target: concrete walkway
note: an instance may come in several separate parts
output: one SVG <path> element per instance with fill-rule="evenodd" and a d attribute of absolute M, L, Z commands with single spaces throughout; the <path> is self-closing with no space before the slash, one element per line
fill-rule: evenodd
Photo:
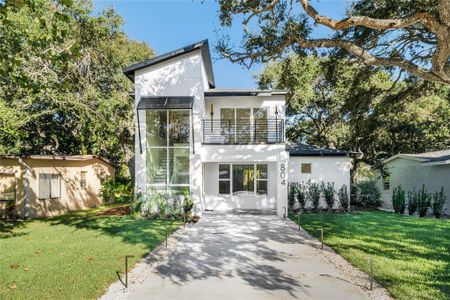
<path fill-rule="evenodd" d="M 204 215 L 199 223 L 189 230 L 172 253 L 156 266 L 148 277 L 128 295 L 128 299 L 255 299 L 367 299 L 358 287 L 342 279 L 338 270 L 325 259 L 319 250 L 305 243 L 303 239 L 297 232 L 273 215 L 257 215 L 239 214 L 213 215 Z"/>

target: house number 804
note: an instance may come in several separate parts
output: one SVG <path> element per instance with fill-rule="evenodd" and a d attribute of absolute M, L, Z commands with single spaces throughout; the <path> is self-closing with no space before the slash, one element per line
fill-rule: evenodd
<path fill-rule="evenodd" d="M 285 164 L 281 164 L 280 167 L 280 172 L 281 184 L 284 185 L 286 184 L 285 179 L 286 175 Z"/>

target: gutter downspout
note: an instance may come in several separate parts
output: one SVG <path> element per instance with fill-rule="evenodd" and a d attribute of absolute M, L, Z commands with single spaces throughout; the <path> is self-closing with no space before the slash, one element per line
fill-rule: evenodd
<path fill-rule="evenodd" d="M 24 218 L 27 219 L 29 218 L 30 208 L 30 168 L 23 160 L 23 158 L 19 158 L 19 165 L 23 166 L 25 170 L 25 197 L 24 214 Z"/>

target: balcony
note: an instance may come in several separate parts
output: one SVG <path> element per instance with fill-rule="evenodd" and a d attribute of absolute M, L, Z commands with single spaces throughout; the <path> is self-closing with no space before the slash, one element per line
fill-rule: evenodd
<path fill-rule="evenodd" d="M 284 119 L 260 119 L 256 120 L 240 119 L 202 119 L 203 137 L 203 144 L 269 144 L 284 143 Z"/>

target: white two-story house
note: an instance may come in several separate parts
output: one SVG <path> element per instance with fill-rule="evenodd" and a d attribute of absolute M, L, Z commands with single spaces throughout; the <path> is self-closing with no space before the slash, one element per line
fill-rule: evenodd
<path fill-rule="evenodd" d="M 286 91 L 218 89 L 215 84 L 208 42 L 205 40 L 131 66 L 123 71 L 135 84 L 134 94 L 136 113 L 135 192 L 147 195 L 154 192 L 177 192 L 188 187 L 195 202 L 195 211 L 199 214 L 207 210 L 221 211 L 237 209 L 251 209 L 275 211 L 281 216 L 287 211 L 287 189 L 289 177 L 299 181 L 334 181 L 337 187 L 343 184 L 349 185 L 350 159 L 347 152 L 334 150 L 325 150 L 297 145 L 285 145 L 285 112 Z"/>

